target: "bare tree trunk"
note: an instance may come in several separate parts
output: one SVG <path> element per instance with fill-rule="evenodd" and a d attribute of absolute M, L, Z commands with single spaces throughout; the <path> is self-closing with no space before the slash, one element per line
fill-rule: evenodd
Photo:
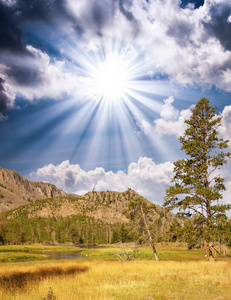
<path fill-rule="evenodd" d="M 215 260 L 215 253 L 214 244 L 212 238 L 210 238 L 209 243 L 209 260 L 210 262 L 214 262 Z M 210 226 L 211 222 L 210 217 L 211 219 L 210 204 L 210 200 L 207 199 L 206 203 L 207 211 L 207 226 L 209 229 L 210 231 Z M 211 232 L 209 235 L 211 236 Z"/>
<path fill-rule="evenodd" d="M 205 257 L 207 257 L 207 243 L 205 239 L 204 240 L 204 247 Z"/>
<path fill-rule="evenodd" d="M 219 235 L 219 255 L 221 255 L 221 237 Z"/>
<path fill-rule="evenodd" d="M 215 262 L 215 253 L 214 244 L 212 240 L 209 242 L 209 261 L 211 262 Z"/>
<path fill-rule="evenodd" d="M 154 244 L 152 244 L 152 248 L 154 253 L 155 259 L 157 261 L 159 261 L 158 255 L 157 254 L 156 249 Z"/>
<path fill-rule="evenodd" d="M 149 229 L 147 223 L 144 212 L 143 213 L 143 208 L 141 205 L 141 210 L 143 217 L 144 222 L 148 235 L 150 243 L 151 243 L 155 258 L 158 263 L 159 260 L 155 247 L 154 243 L 153 245 L 151 234 Z"/>

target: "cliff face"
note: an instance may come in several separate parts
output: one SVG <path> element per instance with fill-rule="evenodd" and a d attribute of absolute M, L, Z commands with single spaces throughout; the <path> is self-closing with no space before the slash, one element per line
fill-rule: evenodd
<path fill-rule="evenodd" d="M 24 176 L 20 176 L 17 171 L 11 170 L 7 170 L 1 167 L 0 168 L 0 212 L 12 209 L 17 207 L 23 205 L 27 204 L 35 200 L 40 199 L 55 197 L 64 196 L 67 194 L 52 184 L 47 183 L 43 182 L 34 182 L 27 180 Z"/>

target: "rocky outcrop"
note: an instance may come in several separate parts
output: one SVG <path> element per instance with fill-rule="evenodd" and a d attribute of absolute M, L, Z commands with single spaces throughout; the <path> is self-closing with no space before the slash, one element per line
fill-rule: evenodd
<path fill-rule="evenodd" d="M 27 180 L 24 176 L 20 176 L 17 171 L 11 170 L 7 170 L 1 167 L 0 168 L 0 211 L 4 211 L 15 208 L 19 206 L 27 204 L 34 200 L 55 197 L 63 196 L 68 195 L 63 191 L 58 189 L 55 185 L 44 182 L 34 182 Z"/>

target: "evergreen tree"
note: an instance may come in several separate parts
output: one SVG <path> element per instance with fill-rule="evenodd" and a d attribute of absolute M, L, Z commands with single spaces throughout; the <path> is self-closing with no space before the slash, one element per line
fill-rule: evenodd
<path fill-rule="evenodd" d="M 215 225 L 217 220 L 225 216 L 226 210 L 230 209 L 230 205 L 226 205 L 219 202 L 222 198 L 222 193 L 225 189 L 224 180 L 217 171 L 221 166 L 227 163 L 226 158 L 231 156 L 231 154 L 222 150 L 228 147 L 228 142 L 219 137 L 218 132 L 218 127 L 220 126 L 222 117 L 217 117 L 215 113 L 216 107 L 209 106 L 209 100 L 203 97 L 192 110 L 192 114 L 189 120 L 185 120 L 187 127 L 183 136 L 179 138 L 182 145 L 181 149 L 185 151 L 187 158 L 174 162 L 174 176 L 172 181 L 176 185 L 167 188 L 164 206 L 170 209 L 178 208 L 182 215 L 193 216 L 198 219 L 198 224 L 203 223 L 203 233 L 210 246 L 209 251 L 209 256 L 210 260 L 214 260 L 212 234 L 212 230 Z"/>

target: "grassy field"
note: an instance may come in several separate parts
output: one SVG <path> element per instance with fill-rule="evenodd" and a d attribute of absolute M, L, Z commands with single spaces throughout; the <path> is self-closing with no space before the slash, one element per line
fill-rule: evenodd
<path fill-rule="evenodd" d="M 231 278 L 231 259 L 227 258 L 223 262 L 220 257 L 215 263 L 210 263 L 205 260 L 203 250 L 187 250 L 179 247 L 175 248 L 158 247 L 157 250 L 161 261 L 158 263 L 153 260 L 151 249 L 146 248 L 142 248 L 143 259 L 124 263 L 115 260 L 115 248 L 86 249 L 84 251 L 87 257 L 73 260 L 52 261 L 44 260 L 41 261 L 11 262 L 0 263 L 0 299 L 6 300 L 11 299 L 25 300 L 38 299 L 52 299 L 52 297 L 48 298 L 48 293 L 53 294 L 53 299 L 59 300 L 90 299 L 103 299 L 107 300 L 114 299 L 142 299 L 149 297 L 155 299 L 212 299 L 216 300 L 231 299 L 231 290 L 230 286 Z"/>

